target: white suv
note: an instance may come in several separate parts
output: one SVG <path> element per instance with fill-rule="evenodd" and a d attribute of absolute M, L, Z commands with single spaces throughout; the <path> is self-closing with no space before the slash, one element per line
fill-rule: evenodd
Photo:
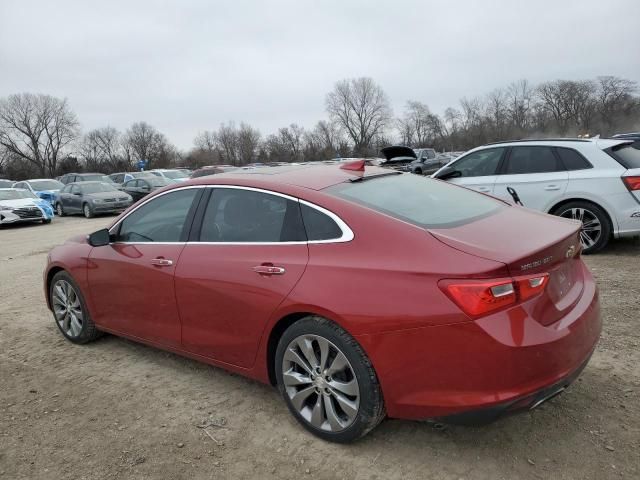
<path fill-rule="evenodd" d="M 473 149 L 454 160 L 434 173 L 432 177 L 444 180 L 511 201 L 513 197 L 507 190 L 509 186 L 515 191 L 525 207 L 568 218 L 580 220 L 583 224 L 581 237 L 584 253 L 592 253 L 604 248 L 611 236 L 618 237 L 640 235 L 640 142 L 618 139 L 546 139 L 495 143 Z"/>

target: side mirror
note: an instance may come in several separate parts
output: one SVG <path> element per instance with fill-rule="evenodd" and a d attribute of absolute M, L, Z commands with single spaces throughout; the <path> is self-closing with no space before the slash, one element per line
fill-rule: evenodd
<path fill-rule="evenodd" d="M 77 196 L 81 196 L 83 195 L 82 192 L 74 192 L 73 195 Z"/>
<path fill-rule="evenodd" d="M 147 185 L 143 185 L 141 188 L 142 191 L 148 192 L 150 191 L 150 187 Z"/>
<path fill-rule="evenodd" d="M 91 246 L 96 247 L 108 245 L 110 242 L 110 237 L 109 230 L 105 228 L 92 233 L 88 235 L 88 242 Z"/>
<path fill-rule="evenodd" d="M 444 180 L 451 178 L 455 178 L 463 176 L 461 172 L 451 167 L 443 167 L 443 168 L 439 170 L 435 176 L 435 178 L 439 179 Z"/>

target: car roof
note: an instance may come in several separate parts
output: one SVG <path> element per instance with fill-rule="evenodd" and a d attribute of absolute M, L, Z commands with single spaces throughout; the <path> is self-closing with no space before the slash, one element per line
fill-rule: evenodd
<path fill-rule="evenodd" d="M 525 139 L 494 142 L 483 145 L 481 148 L 491 146 L 501 146 L 499 145 L 510 146 L 513 144 L 522 145 L 540 145 L 545 144 L 555 146 L 576 146 L 589 144 L 594 145 L 601 149 L 604 149 L 625 143 L 632 143 L 631 139 L 617 138 L 616 139 L 610 138 L 544 138 L 542 139 Z"/>
<path fill-rule="evenodd" d="M 271 185 L 286 185 L 316 190 L 320 190 L 338 184 L 363 177 L 365 178 L 391 173 L 389 169 L 372 166 L 365 166 L 363 170 L 348 170 L 343 168 L 347 163 L 328 165 L 323 164 L 303 165 L 292 165 L 272 167 L 261 167 L 252 169 L 235 171 L 191 179 L 181 184 L 182 186 L 190 185 L 224 184 L 249 186 L 252 184 L 259 183 L 266 186 Z"/>
<path fill-rule="evenodd" d="M 23 182 L 30 182 L 47 181 L 58 181 L 52 178 L 35 178 L 37 179 L 33 179 L 23 180 Z M 16 182 L 14 183 L 19 183 L 20 181 Z"/>

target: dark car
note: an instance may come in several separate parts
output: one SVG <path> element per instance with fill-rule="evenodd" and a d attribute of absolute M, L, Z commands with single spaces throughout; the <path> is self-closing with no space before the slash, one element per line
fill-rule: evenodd
<path fill-rule="evenodd" d="M 212 175 L 217 174 L 224 173 L 224 170 L 220 168 L 213 166 L 207 166 L 198 169 L 192 172 L 190 178 L 196 178 L 204 176 Z"/>
<path fill-rule="evenodd" d="M 407 171 L 407 166 L 418 158 L 415 152 L 412 148 L 405 146 L 395 145 L 383 148 L 379 151 L 385 159 L 378 165 L 382 167 L 402 171 Z"/>
<path fill-rule="evenodd" d="M 132 197 L 128 194 L 121 191 L 112 185 L 108 183 L 96 181 L 89 181 L 87 182 L 77 182 L 66 185 L 58 194 L 55 206 L 58 215 L 63 216 L 69 214 L 84 214 L 85 218 L 90 218 L 97 214 L 106 213 L 120 213 L 132 204 Z"/>
<path fill-rule="evenodd" d="M 163 177 L 154 176 L 152 177 L 148 177 L 129 180 L 122 185 L 122 190 L 129 195 L 136 201 L 144 197 L 153 191 L 171 184 L 174 183 Z"/>
<path fill-rule="evenodd" d="M 64 184 L 68 184 L 77 182 L 81 182 L 94 181 L 107 183 L 116 186 L 116 183 L 108 176 L 104 174 L 100 173 L 69 173 L 62 176 L 59 181 Z"/>
<path fill-rule="evenodd" d="M 136 172 L 120 172 L 109 175 L 109 178 L 114 182 L 121 185 L 130 180 L 136 178 L 148 178 L 150 177 L 154 179 L 155 175 L 149 172 L 145 171 L 140 171 Z"/>

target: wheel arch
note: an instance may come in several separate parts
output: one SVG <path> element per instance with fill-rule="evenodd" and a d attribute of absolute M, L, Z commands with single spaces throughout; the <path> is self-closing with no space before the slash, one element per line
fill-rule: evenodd
<path fill-rule="evenodd" d="M 52 309 L 50 295 L 51 283 L 54 276 L 58 273 L 66 270 L 59 266 L 52 266 L 48 271 L 46 275 L 46 289 L 45 296 L 47 305 L 50 310 Z"/>

